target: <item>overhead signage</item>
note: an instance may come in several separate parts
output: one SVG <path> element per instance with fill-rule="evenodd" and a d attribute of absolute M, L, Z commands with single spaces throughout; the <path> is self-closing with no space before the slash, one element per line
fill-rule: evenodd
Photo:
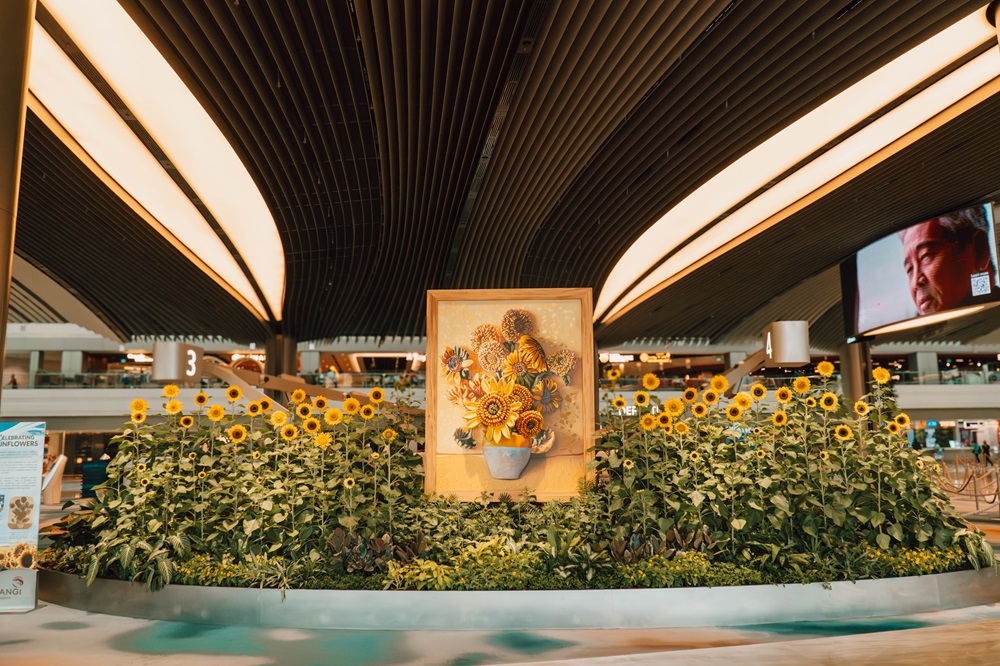
<path fill-rule="evenodd" d="M 767 367 L 798 366 L 810 363 L 808 321 L 792 320 L 790 321 L 775 321 L 763 330 L 764 346 L 765 357 L 764 362 Z"/>
<path fill-rule="evenodd" d="M 45 435 L 45 422 L 0 422 L 0 612 L 21 612 L 34 610 L 37 598 L 37 579 L 35 567 L 37 560 L 39 522 Z"/>
<path fill-rule="evenodd" d="M 199 347 L 179 342 L 155 342 L 153 350 L 153 360 L 151 377 L 153 381 L 160 382 L 192 383 L 200 380 L 202 373 L 203 350 Z"/>

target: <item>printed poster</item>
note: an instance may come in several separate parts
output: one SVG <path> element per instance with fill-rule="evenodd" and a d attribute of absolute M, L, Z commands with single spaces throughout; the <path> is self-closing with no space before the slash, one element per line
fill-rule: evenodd
<path fill-rule="evenodd" d="M 36 571 L 45 431 L 45 422 L 0 422 L 0 612 L 23 612 L 35 609 L 37 595 Z"/>

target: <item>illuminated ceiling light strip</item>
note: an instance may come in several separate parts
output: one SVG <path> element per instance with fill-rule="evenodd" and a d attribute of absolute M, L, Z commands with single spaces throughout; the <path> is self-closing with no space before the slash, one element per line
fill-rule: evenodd
<path fill-rule="evenodd" d="M 279 231 L 261 193 L 235 151 L 198 101 L 122 7 L 113 0 L 44 0 L 43 4 L 107 81 L 161 148 L 221 226 L 246 264 L 276 319 L 281 318 L 285 273 L 284 255 Z"/>
<path fill-rule="evenodd" d="M 986 305 L 977 305 L 946 312 L 937 313 L 923 316 L 913 319 L 896 323 L 863 333 L 865 337 L 897 332 L 942 322 L 978 312 L 986 308 Z"/>
<path fill-rule="evenodd" d="M 996 35 L 979 10 L 927 40 L 833 98 L 752 150 L 715 176 L 669 211 L 646 231 L 625 253 L 611 272 L 601 291 L 595 310 L 595 320 L 609 321 L 629 306 L 630 302 L 662 283 L 683 266 L 681 261 L 669 261 L 657 266 L 662 258 L 709 223 L 862 121 L 948 65 Z M 749 214 L 734 221 L 735 213 L 718 224 L 726 233 L 713 233 L 711 243 L 695 239 L 681 254 L 689 264 L 695 255 L 703 255 L 808 193 L 789 186 L 765 199 L 773 187 L 748 205 L 763 199 L 754 209 L 756 218 L 751 221 Z M 868 155 L 886 145 L 882 143 L 869 148 Z M 935 102 L 922 93 L 926 104 L 933 106 Z M 644 279 L 639 278 L 655 266 L 654 270 Z M 948 104 L 937 104 L 938 112 Z M 910 112 L 921 114 L 911 106 Z"/>
<path fill-rule="evenodd" d="M 209 265 L 155 218 L 127 191 L 98 164 L 94 159 L 56 119 L 45 105 L 29 89 L 27 106 L 39 119 L 76 158 L 118 198 L 198 268 L 262 321 L 266 321 L 266 315 L 260 302 L 244 275 L 244 291 L 248 291 L 254 301 L 248 301 L 246 297 L 215 271 L 217 267 Z M 218 239 L 213 232 L 212 237 Z M 231 258 L 227 252 L 226 257 Z"/>

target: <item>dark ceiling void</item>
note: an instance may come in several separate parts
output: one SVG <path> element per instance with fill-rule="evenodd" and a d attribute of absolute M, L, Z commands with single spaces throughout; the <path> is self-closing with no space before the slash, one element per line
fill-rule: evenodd
<path fill-rule="evenodd" d="M 144 336 L 223 336 L 238 341 L 265 341 L 268 329 L 234 299 L 139 217 L 79 161 L 36 116 L 29 111 L 26 129 L 14 250 L 58 282 L 101 317 L 110 328 L 125 338 Z"/>
<path fill-rule="evenodd" d="M 425 290 L 435 288 L 593 287 L 597 291 L 618 258 L 666 211 L 739 156 L 883 64 L 972 11 L 980 2 L 693 0 L 471 0 L 460 2 L 345 0 L 119 0 L 224 131 L 264 196 L 280 232 L 288 271 L 280 332 L 299 340 L 360 336 L 419 336 L 425 333 Z M 783 245 L 758 246 L 751 265 L 763 274 L 760 288 L 747 283 L 744 263 L 715 269 L 741 280 L 692 279 L 600 332 L 606 342 L 642 337 L 721 337 L 780 291 L 832 265 L 831 250 L 820 242 L 857 236 L 854 216 L 825 213 L 801 241 L 786 241 L 805 224 L 791 220 L 773 231 L 788 245 L 802 244 L 811 262 L 807 269 L 782 267 Z M 233 333 L 245 340 L 261 335 L 250 315 L 220 309 L 202 294 L 197 276 L 178 267 L 159 294 L 190 294 L 176 321 L 170 307 L 146 319 L 113 301 L 132 296 L 134 282 L 107 288 L 92 275 L 58 274 L 115 328 L 147 334 L 183 326 L 203 334 Z M 26 183 L 20 205 L 36 218 L 91 226 L 90 215 L 51 210 L 38 175 L 58 173 L 59 152 L 32 131 L 34 146 L 25 156 Z M 66 259 L 64 252 L 35 239 L 30 256 L 51 270 Z M 941 199 L 967 199 L 971 184 L 938 193 Z M 135 265 L 161 278 L 165 267 L 149 261 Z M 107 233 L 132 247 L 135 237 L 109 228 Z M 66 189 L 95 186 L 83 176 Z M 849 252 L 843 242 L 833 254 Z"/>

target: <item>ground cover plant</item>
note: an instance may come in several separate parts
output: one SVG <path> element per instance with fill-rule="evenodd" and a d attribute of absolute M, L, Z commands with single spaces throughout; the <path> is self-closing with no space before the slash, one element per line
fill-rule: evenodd
<path fill-rule="evenodd" d="M 406 401 L 387 406 L 382 388 L 373 389 L 365 404 L 351 397 L 340 408 L 296 390 L 284 412 L 266 400 L 244 403 L 239 387 L 228 388 L 228 405 L 210 404 L 203 393 L 185 411 L 175 386 L 164 387 L 164 420 L 151 424 L 144 400 L 132 402 L 132 419 L 115 441 L 119 448 L 99 498 L 49 531 L 54 544 L 39 555 L 43 566 L 84 576 L 137 580 L 155 589 L 169 583 L 290 588 L 482 590 L 487 589 L 565 589 L 813 582 L 931 573 L 996 565 L 991 549 L 981 534 L 963 522 L 936 483 L 936 462 L 906 446 L 907 417 L 895 408 L 886 373 L 876 370 L 872 394 L 846 405 L 830 384 L 833 367 L 821 362 L 816 373 L 773 391 L 758 384 L 724 402 L 725 378 L 716 376 L 709 386 L 660 403 L 651 393 L 659 384 L 651 374 L 631 399 L 607 397 L 594 447 L 593 476 L 576 500 L 536 503 L 527 488 L 519 497 L 484 497 L 478 504 L 422 495 L 421 424 Z M 624 415 L 629 401 L 637 407 L 637 416 Z"/>

